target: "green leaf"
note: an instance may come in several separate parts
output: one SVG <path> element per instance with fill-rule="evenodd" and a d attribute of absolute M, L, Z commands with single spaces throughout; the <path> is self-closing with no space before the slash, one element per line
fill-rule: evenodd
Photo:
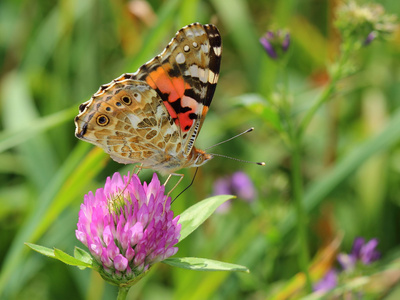
<path fill-rule="evenodd" d="M 83 267 L 87 267 L 91 268 L 92 266 L 92 265 L 88 263 L 77 258 L 73 257 L 66 253 L 60 250 L 55 248 L 54 250 L 55 258 L 69 265 Z"/>
<path fill-rule="evenodd" d="M 69 265 L 77 266 L 83 269 L 87 267 L 92 268 L 92 258 L 88 253 L 81 249 L 77 247 L 75 249 L 75 258 L 66 253 L 61 250 L 55 248 L 55 249 L 48 248 L 43 246 L 30 243 L 24 243 L 29 247 L 35 251 L 48 257 L 54 258 L 59 260 Z"/>
<path fill-rule="evenodd" d="M 162 262 L 175 267 L 193 270 L 202 271 L 217 271 L 244 272 L 249 273 L 249 269 L 247 267 L 239 265 L 203 258 L 191 257 L 185 257 L 181 258 L 168 258 Z"/>
<path fill-rule="evenodd" d="M 79 260 L 86 263 L 91 265 L 93 264 L 93 260 L 90 254 L 82 249 L 78 247 L 75 247 L 74 253 L 74 257 Z"/>
<path fill-rule="evenodd" d="M 24 243 L 33 250 L 39 253 L 52 258 L 56 258 L 53 249 L 49 248 L 43 246 L 30 243 Z"/>
<path fill-rule="evenodd" d="M 230 199 L 235 198 L 235 196 L 229 195 L 217 195 L 219 196 L 214 196 L 201 201 L 190 207 L 184 211 L 181 215 L 178 223 L 182 224 L 180 242 L 201 225 L 221 204 Z"/>

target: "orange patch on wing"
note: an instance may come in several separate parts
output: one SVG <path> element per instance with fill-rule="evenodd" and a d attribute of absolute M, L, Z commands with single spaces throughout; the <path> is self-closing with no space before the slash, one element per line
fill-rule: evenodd
<path fill-rule="evenodd" d="M 169 69 L 167 65 L 162 66 L 164 67 L 159 66 L 156 70 L 152 71 L 146 79 L 146 82 L 154 89 L 158 88 L 162 94 L 168 94 L 168 101 L 163 102 L 167 109 L 171 117 L 175 119 L 175 124 L 180 127 L 182 131 L 188 131 L 193 124 L 193 120 L 189 118 L 189 114 L 193 112 L 193 109 L 185 113 L 177 113 L 174 109 L 170 103 L 172 103 L 184 97 L 185 89 L 191 89 L 190 85 L 184 81 L 183 77 L 172 77 L 167 74 Z"/>
<path fill-rule="evenodd" d="M 167 74 L 168 69 L 166 70 L 167 66 L 166 65 L 163 67 L 159 67 L 154 71 L 148 74 L 150 78 L 146 79 L 147 83 L 153 88 L 158 88 L 162 93 L 169 94 L 168 101 L 172 102 L 176 101 L 183 96 L 185 89 L 191 87 L 185 82 L 183 78 L 179 77 L 171 77 Z"/>
<path fill-rule="evenodd" d="M 202 117 L 203 119 L 206 115 L 208 111 L 208 107 L 206 106 L 204 106 L 202 112 Z"/>
<path fill-rule="evenodd" d="M 189 131 L 193 124 L 194 120 L 189 117 L 189 114 L 193 112 L 189 111 L 188 112 L 182 113 L 179 114 L 179 117 L 180 127 L 183 132 Z"/>
<path fill-rule="evenodd" d="M 173 119 L 176 119 L 177 117 L 177 115 L 175 111 L 172 107 L 169 102 L 165 101 L 163 102 L 168 111 L 168 112 Z"/>

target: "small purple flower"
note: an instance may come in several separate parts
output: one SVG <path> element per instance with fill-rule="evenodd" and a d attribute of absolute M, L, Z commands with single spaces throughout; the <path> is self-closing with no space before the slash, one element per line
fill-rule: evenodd
<path fill-rule="evenodd" d="M 254 186 L 251 180 L 246 173 L 240 171 L 233 173 L 230 177 L 217 179 L 214 184 L 214 195 L 223 195 L 230 194 L 237 195 L 241 199 L 250 202 L 254 200 L 256 196 L 256 191 Z M 223 213 L 227 212 L 230 208 L 231 204 L 230 201 L 225 201 L 217 210 L 218 212 Z"/>
<path fill-rule="evenodd" d="M 256 192 L 253 184 L 251 180 L 246 173 L 242 172 L 239 171 L 234 173 L 231 178 L 231 187 L 234 193 L 235 194 L 240 198 L 244 200 L 249 202 L 253 201 L 256 195 Z"/>
<path fill-rule="evenodd" d="M 170 209 L 171 198 L 164 195 L 165 187 L 160 184 L 156 173 L 148 185 L 145 181 L 143 185 L 135 173 L 129 180 L 129 174 L 122 179 L 120 173 L 115 173 L 112 178 L 107 178 L 104 188 L 97 189 L 96 193 L 89 192 L 84 198 L 84 202 L 81 207 L 76 233 L 77 239 L 87 246 L 95 261 L 104 268 L 103 277 L 125 281 L 131 280 L 147 270 L 150 266 L 175 254 L 179 248 L 173 246 L 179 241 L 181 226 L 178 222 L 179 216 L 174 218 L 173 213 Z"/>
<path fill-rule="evenodd" d="M 377 36 L 375 32 L 370 32 L 367 37 L 364 41 L 363 45 L 366 46 L 368 46 Z"/>
<path fill-rule="evenodd" d="M 215 181 L 214 186 L 214 190 L 213 194 L 216 195 L 227 195 L 231 194 L 230 184 L 230 180 L 227 178 L 220 178 Z M 217 212 L 222 214 L 227 213 L 230 209 L 231 205 L 231 201 L 226 201 L 217 208 Z"/>
<path fill-rule="evenodd" d="M 367 265 L 372 263 L 380 258 L 380 252 L 376 250 L 378 243 L 378 239 L 372 239 L 366 243 L 364 238 L 359 237 L 354 240 L 352 250 L 350 254 L 340 253 L 337 258 L 339 262 L 342 266 L 344 270 L 348 270 L 350 271 L 354 269 L 357 262 L 360 261 L 362 264 Z"/>
<path fill-rule="evenodd" d="M 313 286 L 313 290 L 316 291 L 328 291 L 336 287 L 338 283 L 338 277 L 337 273 L 333 268 L 326 273 L 324 277 Z"/>
<path fill-rule="evenodd" d="M 288 49 L 290 45 L 290 34 L 287 32 L 282 30 L 278 30 L 274 32 L 273 31 L 269 31 L 262 37 L 259 40 L 264 49 L 271 58 L 275 60 L 282 56 Z"/>

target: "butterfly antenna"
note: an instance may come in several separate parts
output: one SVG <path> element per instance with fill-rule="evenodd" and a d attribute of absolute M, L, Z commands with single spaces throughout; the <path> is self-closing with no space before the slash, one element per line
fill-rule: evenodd
<path fill-rule="evenodd" d="M 220 154 L 210 153 L 209 154 L 214 156 L 226 158 L 240 162 L 246 163 L 255 164 L 263 166 L 265 166 L 265 162 L 258 162 L 248 161 L 232 157 Z"/>
<path fill-rule="evenodd" d="M 195 171 L 194 175 L 190 184 L 177 195 L 171 202 L 171 204 L 183 193 L 190 187 L 191 187 L 194 182 L 196 176 L 199 168 L 197 167 Z"/>
<path fill-rule="evenodd" d="M 203 150 L 206 150 L 210 149 L 227 142 L 232 140 L 242 135 L 250 132 L 254 130 L 254 127 L 252 127 L 248 129 L 243 132 L 236 135 L 226 140 L 220 142 L 216 144 L 205 149 Z"/>

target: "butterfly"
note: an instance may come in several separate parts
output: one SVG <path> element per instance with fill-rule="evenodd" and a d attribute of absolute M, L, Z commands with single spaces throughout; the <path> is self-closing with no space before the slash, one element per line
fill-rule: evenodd
<path fill-rule="evenodd" d="M 182 28 L 161 53 L 143 65 L 134 73 L 126 73 L 104 85 L 86 102 L 80 105 L 79 114 L 75 117 L 76 137 L 100 147 L 116 161 L 123 164 L 140 163 L 145 168 L 153 169 L 163 175 L 170 174 L 182 168 L 201 166 L 214 156 L 194 147 L 194 144 L 202 126 L 213 97 L 218 79 L 221 59 L 222 43 L 218 29 L 214 25 L 194 23 Z"/>

